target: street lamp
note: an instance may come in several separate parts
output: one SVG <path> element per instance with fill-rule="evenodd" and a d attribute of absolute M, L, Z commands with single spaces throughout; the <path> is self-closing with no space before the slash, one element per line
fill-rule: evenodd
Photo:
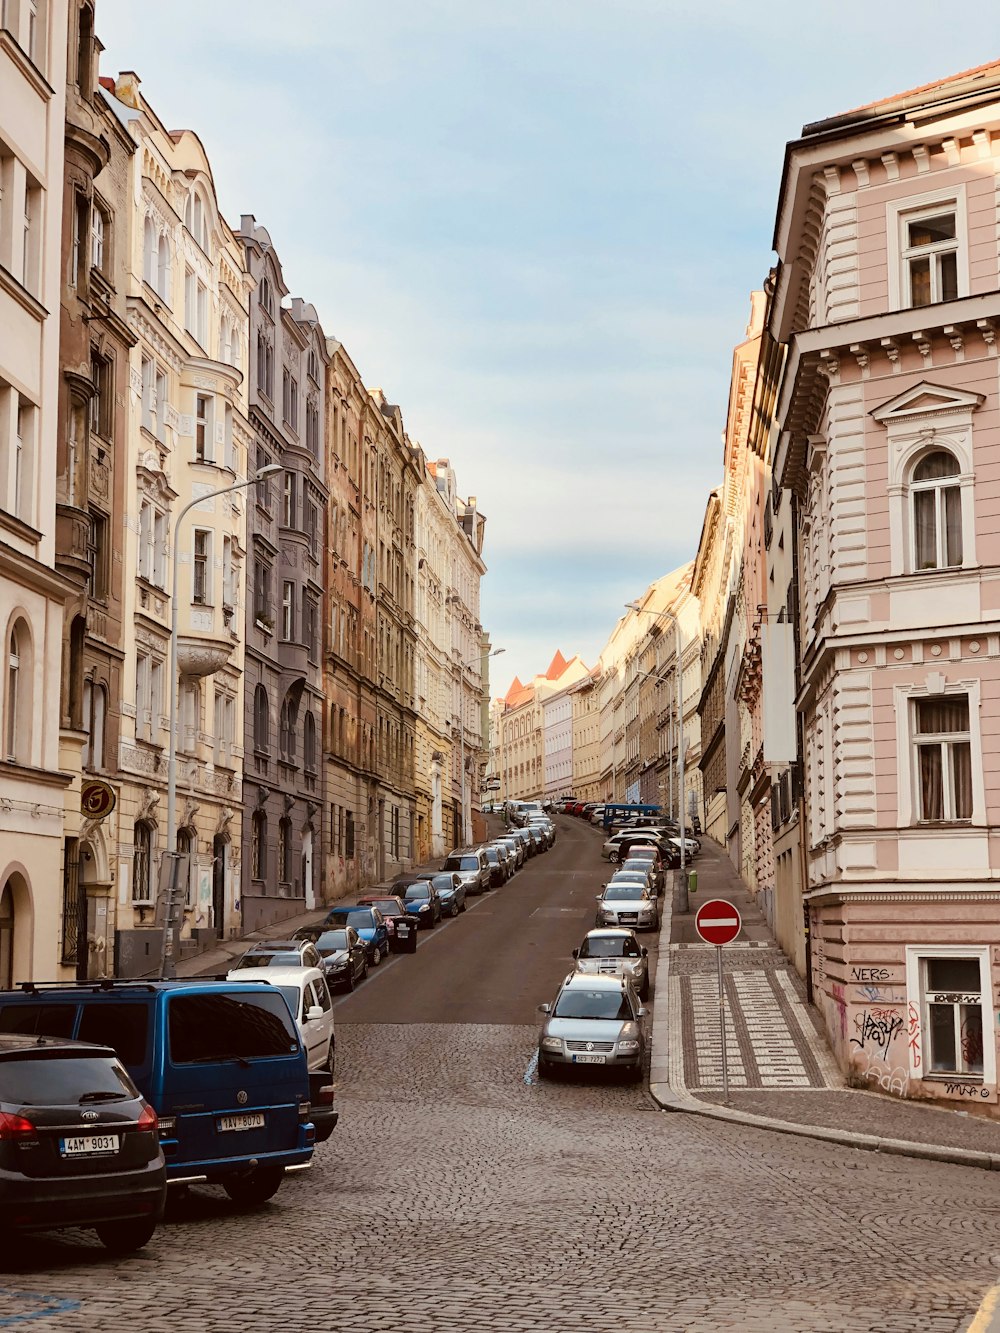
<path fill-rule="evenodd" d="M 459 726 L 460 734 L 460 782 L 461 818 L 461 842 L 463 846 L 467 845 L 470 839 L 466 809 L 465 750 L 464 725 L 464 693 L 460 674 L 459 686 L 460 692 L 460 722 Z M 469 661 L 460 663 L 460 672 L 466 668 L 470 669 L 477 664 L 481 665 L 483 659 L 482 657 Z M 487 657 L 495 657 L 504 653 L 505 649 L 501 647 L 490 652 Z"/>
<path fill-rule="evenodd" d="M 172 943 L 172 913 L 177 886 L 177 825 L 176 808 L 177 786 L 179 591 L 178 535 L 181 523 L 190 511 L 205 501 L 257 485 L 284 470 L 283 465 L 274 462 L 258 470 L 252 478 L 201 494 L 186 504 L 177 515 L 173 528 L 172 549 L 173 560 L 169 652 L 169 728 L 166 831 L 167 853 L 172 859 L 169 894 L 164 910 L 163 944 L 161 952 L 160 976 L 165 978 L 170 959 L 170 950 Z"/>
<path fill-rule="evenodd" d="M 679 902 L 679 912 L 685 915 L 689 909 L 686 867 L 685 820 L 684 804 L 685 800 L 685 766 L 683 700 L 683 672 L 681 631 L 679 619 L 675 613 L 670 611 L 656 612 L 641 606 L 636 602 L 628 602 L 626 608 L 635 612 L 650 615 L 659 620 L 672 620 L 675 634 L 676 676 L 676 702 L 678 718 L 678 792 L 680 847 L 680 866 L 681 878 Z"/>

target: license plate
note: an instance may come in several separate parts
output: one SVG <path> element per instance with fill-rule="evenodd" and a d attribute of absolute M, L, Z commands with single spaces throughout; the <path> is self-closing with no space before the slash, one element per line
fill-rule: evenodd
<path fill-rule="evenodd" d="M 118 1135 L 95 1135 L 91 1136 L 60 1139 L 60 1152 L 63 1157 L 74 1157 L 88 1155 L 97 1155 L 114 1153 L 119 1150 L 120 1142 Z"/>
<path fill-rule="evenodd" d="M 242 1131 L 265 1127 L 265 1117 L 263 1112 L 221 1116 L 217 1126 L 220 1131 Z"/>
<path fill-rule="evenodd" d="M 575 1063 L 590 1064 L 606 1064 L 606 1057 L 604 1054 L 574 1054 L 573 1059 Z"/>

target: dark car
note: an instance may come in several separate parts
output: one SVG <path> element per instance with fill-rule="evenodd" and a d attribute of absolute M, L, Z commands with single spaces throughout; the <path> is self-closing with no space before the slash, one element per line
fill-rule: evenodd
<path fill-rule="evenodd" d="M 269 966 L 276 967 L 300 966 L 307 967 L 320 966 L 320 959 L 313 946 L 314 936 L 297 931 L 291 940 L 276 940 L 255 942 L 235 965 L 234 970 L 256 968 Z"/>
<path fill-rule="evenodd" d="M 502 856 L 496 847 L 491 845 L 485 845 L 480 849 L 489 864 L 490 880 L 491 886 L 498 887 L 504 884 L 509 877 L 506 858 Z"/>
<path fill-rule="evenodd" d="M 66 1227 L 94 1228 L 105 1247 L 120 1254 L 138 1250 L 150 1240 L 164 1209 L 166 1177 L 156 1112 L 143 1098 L 112 1048 L 56 1038 L 0 1034 L 0 1221 L 4 1229 L 23 1232 Z"/>
<path fill-rule="evenodd" d="M 430 883 L 437 892 L 441 902 L 442 915 L 446 914 L 454 917 L 461 913 L 466 911 L 466 888 L 461 876 L 453 872 L 438 872 L 430 877 Z"/>
<path fill-rule="evenodd" d="M 341 928 L 349 926 L 355 929 L 366 946 L 371 966 L 377 966 L 389 952 L 389 933 L 385 922 L 377 908 L 353 904 L 338 904 L 329 911 L 323 923 L 325 928 Z"/>
<path fill-rule="evenodd" d="M 419 928 L 432 928 L 442 919 L 441 901 L 436 889 L 427 879 L 409 884 L 404 890 L 403 896 L 405 909 L 409 915 L 417 921 Z"/>
<path fill-rule="evenodd" d="M 358 981 L 364 980 L 368 974 L 369 967 L 367 946 L 353 927 L 348 927 L 329 929 L 320 934 L 314 943 L 321 959 L 321 967 L 330 988 L 353 991 Z"/>
<path fill-rule="evenodd" d="M 390 947 L 395 952 L 415 952 L 417 947 L 417 924 L 407 912 L 402 898 L 397 895 L 371 894 L 358 898 L 359 905 L 373 906 L 379 910 L 385 921 L 389 935 Z"/>

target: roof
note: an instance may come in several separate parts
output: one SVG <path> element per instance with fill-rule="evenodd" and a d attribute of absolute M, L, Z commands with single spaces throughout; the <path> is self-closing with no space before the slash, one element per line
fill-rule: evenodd
<path fill-rule="evenodd" d="M 564 986 L 569 986 L 591 990 L 601 988 L 618 991 L 624 987 L 624 979 L 614 975 L 575 972 L 567 976 Z M 626 934 L 633 933 L 629 931 L 620 932 Z"/>
<path fill-rule="evenodd" d="M 918 103 L 946 100 L 957 95 L 985 91 L 993 87 L 1000 87 L 1000 60 L 993 60 L 968 69 L 865 104 L 834 116 L 803 126 L 803 135 L 819 132 L 845 122 L 871 119 Z"/>
<path fill-rule="evenodd" d="M 314 966 L 305 967 L 273 967 L 245 968 L 229 971 L 228 981 L 263 981 L 276 986 L 293 984 L 301 988 L 307 981 L 323 975 L 322 970 Z"/>

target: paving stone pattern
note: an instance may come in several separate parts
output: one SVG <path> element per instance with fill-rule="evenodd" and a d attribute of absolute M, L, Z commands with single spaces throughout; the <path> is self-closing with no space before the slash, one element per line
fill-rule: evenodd
<path fill-rule="evenodd" d="M 723 950 L 724 987 L 726 996 L 726 1045 L 730 1087 L 769 1089 L 830 1087 L 817 1055 L 818 1040 L 810 1022 L 799 1018 L 800 999 L 788 975 L 790 966 L 779 949 L 729 948 Z M 671 951 L 670 970 L 675 999 L 672 1008 L 681 1015 L 685 1086 L 692 1091 L 723 1088 L 723 1080 L 716 951 L 712 946 L 687 946 Z"/>
<path fill-rule="evenodd" d="M 309 1327 L 327 1333 L 563 1333 L 626 1327 L 633 1333 L 820 1333 L 958 1333 L 999 1271 L 997 1180 L 986 1172 L 869 1154 L 656 1111 L 644 1090 L 588 1079 L 524 1084 L 536 1029 L 518 1026 L 344 1023 L 338 1033 L 340 1127 L 317 1153 L 316 1169 L 286 1183 L 270 1206 L 241 1214 L 215 1189 L 196 1190 L 180 1218 L 165 1225 L 145 1252 L 129 1260 L 110 1260 L 86 1232 L 39 1240 L 25 1251 L 4 1250 L 0 1262 L 0 1328 L 30 1312 L 32 1333 L 141 1329 L 146 1333 L 258 1333 Z"/>

